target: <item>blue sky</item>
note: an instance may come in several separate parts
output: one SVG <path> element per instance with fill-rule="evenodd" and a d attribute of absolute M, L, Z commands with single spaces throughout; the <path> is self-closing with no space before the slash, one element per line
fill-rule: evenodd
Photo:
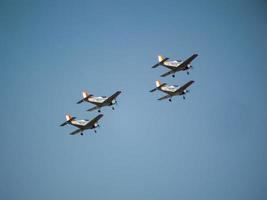
<path fill-rule="evenodd" d="M 98 199 L 137 199 L 152 200 L 161 199 L 206 200 L 267 199 L 266 179 L 267 155 L 266 141 L 267 115 L 266 97 L 267 85 L 267 46 L 266 1 L 100 1 L 17 1 L 1 1 L 0 6 L 1 41 L 0 52 L 1 113 L 0 166 L 0 199 Z M 200 55 L 193 63 L 194 68 L 189 76 L 182 72 L 177 74 L 176 78 L 168 77 L 159 79 L 169 84 L 182 84 L 189 80 L 195 80 L 187 99 L 175 98 L 172 103 L 156 100 L 162 93 L 151 94 L 147 91 L 154 88 L 154 82 L 166 69 L 162 68 L 150 69 L 157 60 L 156 55 L 162 54 L 174 59 L 183 59 L 196 52 Z M 65 120 L 65 114 L 69 113 L 80 118 L 93 118 L 97 113 L 84 111 L 93 105 L 88 104 L 76 105 L 84 89 L 95 95 L 110 95 L 117 90 L 122 90 L 116 111 L 107 108 L 103 109 L 104 117 L 97 135 L 90 131 L 82 137 L 67 135 L 75 128 L 58 126 Z"/>

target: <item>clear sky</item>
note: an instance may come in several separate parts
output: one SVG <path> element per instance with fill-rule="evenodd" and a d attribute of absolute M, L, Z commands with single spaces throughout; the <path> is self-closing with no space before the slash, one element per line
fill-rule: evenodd
<path fill-rule="evenodd" d="M 1 38 L 0 53 L 0 96 L 1 119 L 0 150 L 0 199 L 11 200 L 59 200 L 87 199 L 98 200 L 156 200 L 169 199 L 192 200 L 267 200 L 267 78 L 267 2 L 263 0 L 252 1 L 101 1 L 0 1 L 0 34 Z M 164 94 L 158 92 L 152 94 L 148 92 L 162 73 L 168 70 L 163 68 L 151 69 L 152 65 L 156 63 L 158 53 L 174 59 L 183 59 L 196 52 L 200 55 L 193 63 L 194 68 L 189 76 L 182 72 L 177 74 L 176 78 L 168 77 L 159 79 L 169 84 L 182 84 L 190 80 L 195 80 L 185 101 L 180 97 L 174 98 L 172 102 L 155 100 Z M 71 136 L 67 134 L 75 129 L 69 126 L 58 127 L 65 119 L 65 114 L 69 113 L 77 117 L 90 119 L 97 115 L 97 112 L 85 112 L 93 105 L 85 104 L 76 105 L 84 89 L 95 95 L 110 95 L 117 90 L 122 90 L 116 110 L 109 108 L 102 109 L 104 116 L 97 134 L 90 130 L 83 136 Z"/>

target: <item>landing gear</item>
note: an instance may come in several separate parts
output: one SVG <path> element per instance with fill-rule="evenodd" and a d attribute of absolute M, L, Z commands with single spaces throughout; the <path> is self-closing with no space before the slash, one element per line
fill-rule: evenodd
<path fill-rule="evenodd" d="M 83 136 L 83 133 L 81 133 L 81 136 Z"/>
<path fill-rule="evenodd" d="M 113 108 L 112 106 L 112 110 L 115 110 L 114 106 Z"/>
<path fill-rule="evenodd" d="M 175 78 L 175 74 L 173 74 L 172 77 Z"/>
<path fill-rule="evenodd" d="M 188 70 L 187 73 L 188 76 L 190 74 Z"/>
<path fill-rule="evenodd" d="M 169 102 L 172 102 L 172 99 L 169 99 Z"/>
<path fill-rule="evenodd" d="M 94 128 L 94 132 L 97 133 L 97 132 Z"/>
<path fill-rule="evenodd" d="M 98 112 L 100 113 L 101 111 L 99 108 Z"/>
<path fill-rule="evenodd" d="M 185 96 L 183 96 L 184 101 L 185 100 Z"/>

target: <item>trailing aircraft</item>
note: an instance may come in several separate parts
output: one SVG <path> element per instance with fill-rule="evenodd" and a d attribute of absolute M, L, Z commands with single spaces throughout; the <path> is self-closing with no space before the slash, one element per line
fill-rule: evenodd
<path fill-rule="evenodd" d="M 114 94 L 109 97 L 103 96 L 96 97 L 91 94 L 90 95 L 87 91 L 83 91 L 82 93 L 83 97 L 84 98 L 77 102 L 77 104 L 79 104 L 85 101 L 86 102 L 88 102 L 94 104 L 95 106 L 87 110 L 88 111 L 98 110 L 98 112 L 101 112 L 101 108 L 105 106 L 112 106 L 112 110 L 115 110 L 114 105 L 118 103 L 117 102 L 116 98 L 120 95 L 121 91 L 118 91 L 114 93 Z"/>
<path fill-rule="evenodd" d="M 161 75 L 161 77 L 164 77 L 169 75 L 172 74 L 172 77 L 175 77 L 175 73 L 179 71 L 187 71 L 188 76 L 189 74 L 189 69 L 193 68 L 191 64 L 191 63 L 198 55 L 199 54 L 194 54 L 188 58 L 187 59 L 183 61 L 181 60 L 177 60 L 169 61 L 169 58 L 165 58 L 161 55 L 158 56 L 158 63 L 152 66 L 152 68 L 155 68 L 159 66 L 163 66 L 169 69 L 171 70 Z"/>
<path fill-rule="evenodd" d="M 72 117 L 71 115 L 66 115 L 66 121 L 59 126 L 64 126 L 68 124 L 69 124 L 78 128 L 74 131 L 70 133 L 70 135 L 74 135 L 78 134 L 83 135 L 84 130 L 93 129 L 96 134 L 96 128 L 99 127 L 99 123 L 98 122 L 103 116 L 103 114 L 100 114 L 91 120 L 90 121 L 85 119 L 81 120 L 76 120 L 76 117 Z"/>
<path fill-rule="evenodd" d="M 149 91 L 152 92 L 156 92 L 154 91 L 159 90 L 167 94 L 167 95 L 160 98 L 157 100 L 169 99 L 170 103 L 172 101 L 172 97 L 182 95 L 184 100 L 185 98 L 185 94 L 189 92 L 190 91 L 186 89 L 195 82 L 192 80 L 188 82 L 182 86 L 180 87 L 177 85 L 168 85 L 165 83 L 161 83 L 158 79 L 156 82 L 156 88 L 153 89 Z"/>

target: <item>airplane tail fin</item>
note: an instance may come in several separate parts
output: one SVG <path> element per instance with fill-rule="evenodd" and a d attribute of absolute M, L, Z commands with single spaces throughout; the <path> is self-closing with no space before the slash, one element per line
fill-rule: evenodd
<path fill-rule="evenodd" d="M 155 83 L 156 83 L 156 87 L 159 87 L 161 84 L 160 80 L 156 80 Z"/>
<path fill-rule="evenodd" d="M 67 114 L 66 116 L 66 120 L 69 121 L 73 118 L 71 115 Z"/>
<path fill-rule="evenodd" d="M 84 98 L 86 98 L 90 96 L 88 91 L 83 91 L 82 94 Z"/>
<path fill-rule="evenodd" d="M 158 55 L 158 61 L 161 62 L 165 59 L 164 56 L 160 55 Z"/>
<path fill-rule="evenodd" d="M 66 117 L 66 121 L 61 124 L 60 126 L 65 126 L 65 125 L 70 123 L 70 122 L 75 119 L 77 118 L 70 116 L 72 115 L 67 114 Z"/>
<path fill-rule="evenodd" d="M 159 89 L 163 86 L 167 84 L 165 83 L 161 83 L 160 80 L 156 80 L 155 82 L 156 84 L 156 88 L 155 88 L 151 90 L 150 91 L 150 92 L 154 92 Z"/>
<path fill-rule="evenodd" d="M 88 93 L 90 92 L 86 91 L 83 91 L 82 93 L 83 97 L 84 98 L 80 100 L 76 103 L 78 104 L 82 103 L 84 101 L 89 97 L 94 96 Z"/>

